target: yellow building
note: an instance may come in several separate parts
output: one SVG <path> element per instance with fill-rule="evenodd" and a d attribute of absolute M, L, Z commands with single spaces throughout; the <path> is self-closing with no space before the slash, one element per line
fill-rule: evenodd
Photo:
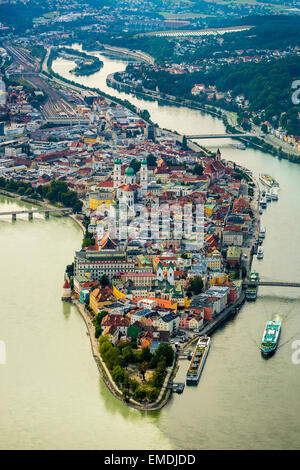
<path fill-rule="evenodd" d="M 208 216 L 212 216 L 214 212 L 215 208 L 215 204 L 206 204 L 205 207 L 205 215 Z"/>
<path fill-rule="evenodd" d="M 214 250 L 213 252 L 207 255 L 207 267 L 212 270 L 221 270 L 222 264 L 222 257 L 219 251 L 218 250 Z"/>
<path fill-rule="evenodd" d="M 111 193 L 105 192 L 106 193 L 103 192 L 99 193 L 90 193 L 89 198 L 89 207 L 91 210 L 95 210 L 100 206 L 104 204 L 110 205 L 111 204 L 115 204 L 114 195 L 111 191 Z"/>
<path fill-rule="evenodd" d="M 212 286 L 222 285 L 227 282 L 228 282 L 228 275 L 225 273 L 216 273 L 210 280 L 209 282 L 211 287 Z"/>
<path fill-rule="evenodd" d="M 114 297 L 110 288 L 106 287 L 107 288 L 95 288 L 94 290 L 90 292 L 89 305 L 95 314 L 96 316 L 101 310 L 105 310 L 105 307 L 111 305 L 113 302 Z"/>

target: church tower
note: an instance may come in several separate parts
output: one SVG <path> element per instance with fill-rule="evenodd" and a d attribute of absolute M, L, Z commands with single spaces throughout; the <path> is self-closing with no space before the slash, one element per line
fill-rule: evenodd
<path fill-rule="evenodd" d="M 221 153 L 219 147 L 216 154 L 216 159 L 217 161 L 221 161 Z"/>
<path fill-rule="evenodd" d="M 113 178 L 114 184 L 114 188 L 118 188 L 118 186 L 122 183 L 121 176 L 121 161 L 120 159 L 116 159 L 114 162 Z"/>
<path fill-rule="evenodd" d="M 170 285 L 173 286 L 174 284 L 174 276 L 175 268 L 172 262 L 168 264 L 167 271 L 167 278 Z"/>
<path fill-rule="evenodd" d="M 140 184 L 143 191 L 145 192 L 147 191 L 148 183 L 148 171 L 147 160 L 145 159 L 141 162 L 140 177 Z"/>
<path fill-rule="evenodd" d="M 157 265 L 156 276 L 157 274 L 157 280 L 161 282 L 162 282 L 164 278 L 163 273 L 163 267 L 161 262 L 160 261 Z"/>

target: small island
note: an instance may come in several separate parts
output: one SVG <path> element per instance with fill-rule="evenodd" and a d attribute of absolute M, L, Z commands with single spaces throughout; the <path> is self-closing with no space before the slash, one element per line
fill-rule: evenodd
<path fill-rule="evenodd" d="M 76 57 L 75 63 L 76 61 L 76 67 L 71 71 L 74 75 L 79 76 L 88 76 L 93 74 L 99 71 L 103 66 L 103 62 L 99 58 L 74 49 L 62 48 L 62 52 L 70 58 L 71 55 Z"/>

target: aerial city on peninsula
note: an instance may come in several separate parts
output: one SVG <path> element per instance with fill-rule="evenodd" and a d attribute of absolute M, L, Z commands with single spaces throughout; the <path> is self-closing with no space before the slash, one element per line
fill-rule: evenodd
<path fill-rule="evenodd" d="M 2 304 L 0 309 L 1 449 L 101 449 L 104 464 L 138 466 L 146 463 L 176 466 L 201 464 L 199 450 L 226 449 L 299 449 L 300 323 L 299 229 L 300 169 L 300 9 L 298 1 L 140 0 L 88 0 L 84 3 L 49 0 L 0 1 L 0 227 Z M 147 450 L 147 454 L 134 454 L 138 450 Z"/>

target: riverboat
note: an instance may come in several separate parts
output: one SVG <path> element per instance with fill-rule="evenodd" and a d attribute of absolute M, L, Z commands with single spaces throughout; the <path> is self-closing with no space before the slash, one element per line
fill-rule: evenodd
<path fill-rule="evenodd" d="M 261 240 L 265 238 L 266 230 L 267 229 L 263 226 L 261 226 L 260 229 L 258 237 L 260 241 Z"/>
<path fill-rule="evenodd" d="M 186 377 L 186 385 L 197 385 L 199 381 L 210 347 L 210 337 L 206 336 L 203 336 L 198 340 L 197 345 L 189 366 Z"/>
<path fill-rule="evenodd" d="M 260 201 L 260 205 L 262 209 L 266 209 L 267 207 L 267 202 L 266 197 L 262 197 Z"/>
<path fill-rule="evenodd" d="M 249 277 L 248 280 L 249 284 L 247 289 L 246 292 L 246 300 L 251 301 L 255 301 L 257 297 L 258 290 L 258 286 L 256 285 L 251 285 L 251 283 L 258 282 L 259 280 L 259 274 L 256 272 L 252 272 Z"/>
<path fill-rule="evenodd" d="M 259 179 L 264 185 L 270 188 L 275 187 L 279 187 L 279 183 L 271 176 L 267 174 L 260 174 Z"/>
<path fill-rule="evenodd" d="M 273 187 L 272 192 L 272 199 L 273 201 L 277 201 L 278 199 L 278 189 L 275 187 Z"/>
<path fill-rule="evenodd" d="M 266 199 L 268 203 L 272 201 L 272 193 L 271 189 L 268 189 L 266 195 Z"/>
<path fill-rule="evenodd" d="M 281 322 L 279 321 L 268 321 L 265 328 L 260 348 L 262 353 L 264 356 L 268 356 L 272 354 L 276 351 L 281 331 Z"/>
<path fill-rule="evenodd" d="M 263 247 L 261 246 L 259 246 L 257 253 L 257 259 L 263 259 L 264 254 Z"/>
<path fill-rule="evenodd" d="M 236 143 L 232 145 L 234 146 L 234 147 L 241 150 L 246 150 L 246 145 L 242 143 Z"/>

